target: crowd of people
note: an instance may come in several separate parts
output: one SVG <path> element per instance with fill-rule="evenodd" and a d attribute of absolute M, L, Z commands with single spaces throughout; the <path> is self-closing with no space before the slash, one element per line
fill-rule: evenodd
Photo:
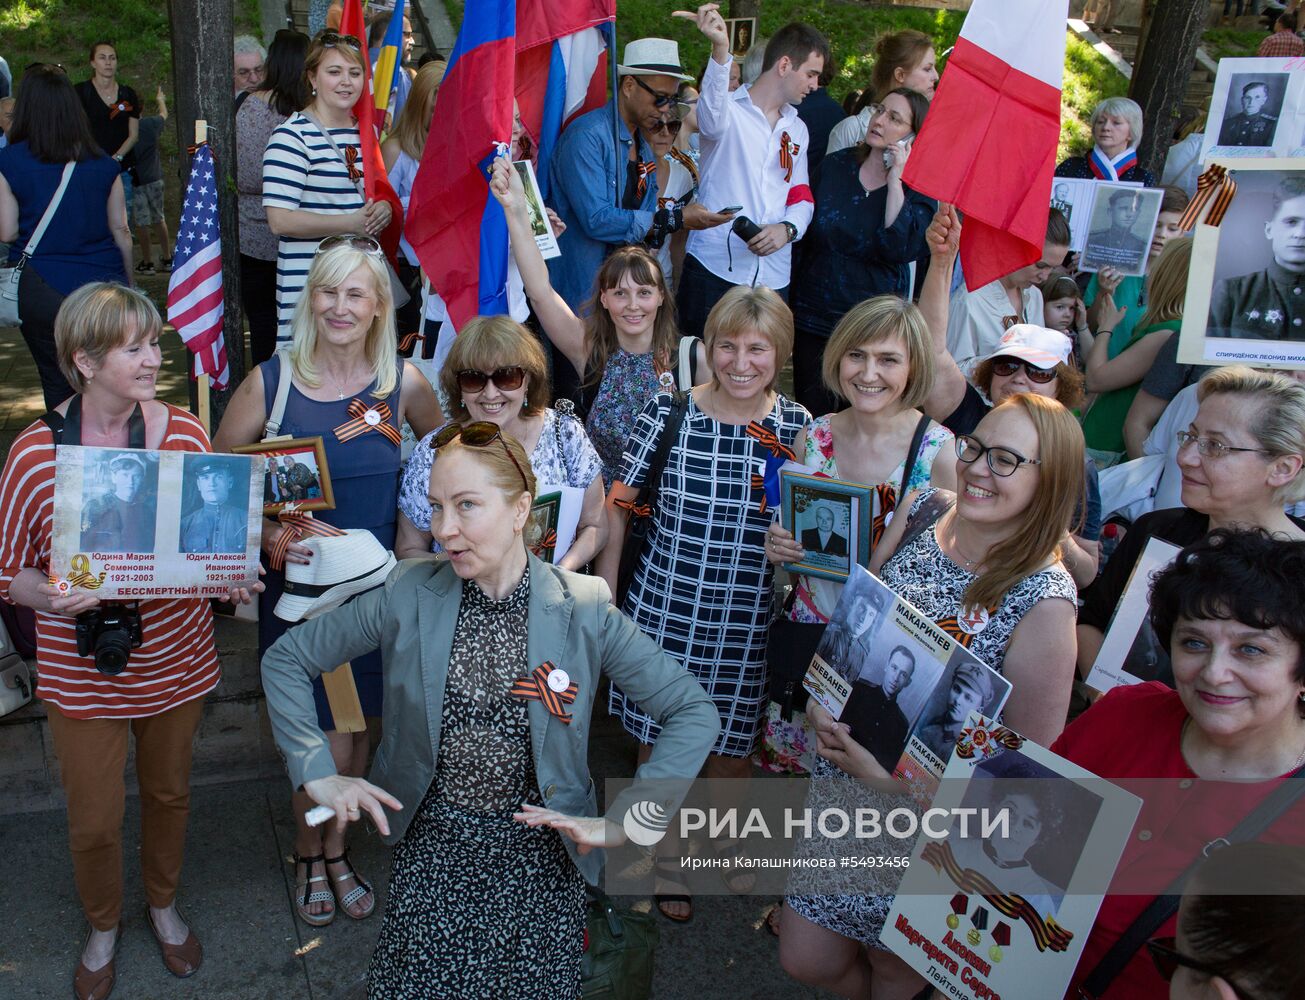
<path fill-rule="evenodd" d="M 1067 219 L 1051 205 L 1039 259 L 972 291 L 957 272 L 963 217 L 903 181 L 940 77 L 931 37 L 909 29 L 880 38 L 867 85 L 840 107 L 825 90 L 835 70 L 829 38 L 796 22 L 738 52 L 716 3 L 674 13 L 697 28 L 712 54 L 695 75 L 665 37 L 629 41 L 609 105 L 572 120 L 552 153 L 547 216 L 563 252 L 545 261 L 517 161 L 538 147 L 520 120 L 487 181 L 510 233 L 507 311 L 455 327 L 410 243 L 388 262 L 379 240 L 393 209 L 368 197 L 355 104 L 389 22 L 383 11 L 362 40 L 334 30 L 237 39 L 234 56 L 238 249 L 252 366 L 215 429 L 156 397 L 162 320 L 133 279 L 171 265 L 157 142 L 167 103 L 145 118 L 139 93 L 119 81 L 113 44 L 92 45 L 90 78 L 74 86 L 62 66 L 33 63 L 21 76 L 0 162 L 0 238 L 22 257 L 21 322 L 49 412 L 16 438 L 0 478 L 0 598 L 36 612 L 38 680 L 66 796 L 73 873 L 89 929 L 73 975 L 76 997 L 103 1000 L 113 990 L 121 931 L 124 768 L 131 734 L 141 795 L 141 858 L 150 926 L 172 975 L 199 972 L 204 949 L 178 907 L 193 738 L 220 668 L 208 601 L 143 599 L 127 668 L 112 674 L 78 651 L 80 630 L 116 605 L 49 579 L 58 444 L 219 454 L 277 436 L 321 439 L 334 504 L 313 519 L 367 537 L 402 560 L 380 586 L 307 623 L 276 616 L 301 569 L 322 558 L 298 516 L 232 524 L 231 473 L 206 460 L 195 467 L 203 507 L 182 524 L 183 551 L 230 551 L 246 530 L 259 534 L 265 572 L 229 600 L 256 606 L 266 708 L 292 784 L 295 911 L 310 926 L 385 913 L 368 972 L 370 997 L 578 996 L 586 889 L 624 833 L 599 815 L 587 754 L 594 713 L 611 713 L 638 747 L 635 782 L 606 813 L 652 796 L 671 814 L 694 775 L 744 785 L 756 764 L 812 775 L 811 798 L 890 805 L 904 791 L 889 760 L 817 704 L 781 703 L 774 678 L 804 666 L 838 606 L 843 584 L 784 568 L 844 544 L 828 511 L 801 532 L 785 528 L 765 483 L 777 460 L 872 489 L 879 505 L 869 570 L 1011 684 L 1004 724 L 1105 779 L 1241 780 L 1236 806 L 1247 812 L 1305 764 L 1305 518 L 1305 380 L 1300 373 L 1179 365 L 1176 348 L 1193 245 L 1180 223 L 1194 189 L 1167 185 L 1142 276 L 1077 271 Z M 1150 897 L 1109 895 L 1088 938 L 1074 989 L 1129 940 L 1105 997 L 1206 997 L 1285 998 L 1305 988 L 1293 941 L 1305 892 L 1299 825 L 1276 822 L 1252 844 L 1213 853 L 1148 941 L 1131 939 Z M 905 1000 L 929 995 L 930 984 L 880 940 L 897 885 L 891 878 L 855 895 L 792 890 L 772 914 L 781 965 L 792 978 L 845 997 Z M 1096 694 L 1084 684 L 1149 539 L 1183 549 L 1150 586 L 1150 621 L 1171 665 L 1159 679 Z M 385 127 L 383 164 L 405 213 L 447 64 L 431 58 L 398 72 Z M 1148 800 L 1120 870 L 1183 873 L 1240 818 L 1211 809 L 1197 825 Z M 1157 183 L 1135 152 L 1145 124 L 1137 103 L 1111 97 L 1092 112 L 1092 149 L 1061 162 L 1057 176 Z M 1152 511 L 1129 521 L 1104 502 L 1098 471 L 1152 448 L 1173 470 Z M 140 538 L 141 461 L 125 451 L 82 537 Z M 859 732 L 902 726 L 897 697 L 918 667 L 909 649 L 880 650 L 885 680 L 857 702 Z M 395 852 L 386 901 L 351 861 L 345 837 L 365 815 Z M 667 921 L 690 921 L 695 903 L 667 841 L 653 854 L 654 906 Z M 532 503 L 553 490 L 573 504 L 569 546 L 554 565 L 531 536 Z M 993 681 L 972 669 L 927 737 L 943 757 Z M 284 457 L 266 481 L 267 503 L 321 496 L 322 472 Z M 366 725 L 342 724 L 338 663 Z M 1233 868 L 1254 897 L 1225 900 Z M 742 843 L 718 838 L 708 849 L 735 859 Z M 335 812 L 324 826 L 307 821 L 316 804 Z"/>

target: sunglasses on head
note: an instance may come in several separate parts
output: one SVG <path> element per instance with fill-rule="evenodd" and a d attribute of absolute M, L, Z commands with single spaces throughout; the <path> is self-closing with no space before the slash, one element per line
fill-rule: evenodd
<path fill-rule="evenodd" d="M 653 89 L 646 84 L 635 74 L 631 74 L 636 84 L 642 89 L 654 97 L 654 105 L 659 108 L 665 107 L 676 102 L 677 98 L 675 94 L 663 94 Z"/>
<path fill-rule="evenodd" d="M 324 238 L 318 244 L 315 253 L 319 254 L 341 246 L 347 246 L 355 250 L 372 256 L 383 257 L 384 253 L 378 241 L 369 236 L 352 234 L 338 234 Z"/>
<path fill-rule="evenodd" d="M 459 389 L 465 393 L 479 393 L 491 382 L 501 391 L 513 391 L 521 387 L 525 379 L 525 370 L 520 366 L 508 366 L 496 369 L 489 373 L 473 370 L 463 370 L 456 373 L 456 379 Z"/>
<path fill-rule="evenodd" d="M 675 119 L 668 120 L 659 120 L 655 125 L 651 127 L 650 131 L 654 133 L 665 131 L 674 136 L 678 134 L 682 128 L 682 121 Z"/>
<path fill-rule="evenodd" d="M 528 481 L 524 471 L 508 446 L 500 428 L 495 424 L 484 420 L 463 425 L 451 423 L 438 432 L 431 441 L 432 451 L 438 451 L 459 437 L 464 445 L 475 448 L 484 448 L 496 440 L 501 442 L 505 452 L 520 475 L 526 491 L 530 492 Z"/>
<path fill-rule="evenodd" d="M 361 51 L 361 43 L 359 39 L 352 35 L 333 32 L 323 32 L 317 38 L 324 48 L 338 47 L 342 46 Z"/>
<path fill-rule="evenodd" d="M 992 369 L 994 374 L 1004 377 L 1013 376 L 1022 367 L 1028 379 L 1034 383 L 1043 384 L 1049 383 L 1058 376 L 1055 368 L 1041 368 L 1021 359 L 1003 356 L 993 360 Z"/>

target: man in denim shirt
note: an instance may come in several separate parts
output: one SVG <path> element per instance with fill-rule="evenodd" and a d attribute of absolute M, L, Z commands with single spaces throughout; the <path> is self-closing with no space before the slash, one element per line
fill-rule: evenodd
<path fill-rule="evenodd" d="M 677 83 L 693 79 L 681 68 L 676 41 L 646 37 L 627 44 L 624 63 L 618 67 L 620 82 L 616 99 L 620 117 L 621 159 L 618 163 L 612 131 L 611 104 L 576 118 L 562 134 L 551 164 L 551 202 L 567 228 L 559 238 L 561 256 L 548 261 L 552 285 L 571 307 L 577 311 L 592 294 L 595 275 L 612 247 L 645 241 L 650 235 L 659 243 L 679 228 L 705 228 L 727 222 L 731 216 L 710 212 L 698 204 L 658 210 L 656 164 L 651 146 L 640 130 L 650 130 L 675 103 Z"/>

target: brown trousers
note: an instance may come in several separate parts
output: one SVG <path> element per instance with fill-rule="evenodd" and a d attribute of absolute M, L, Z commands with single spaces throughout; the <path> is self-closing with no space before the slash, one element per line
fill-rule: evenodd
<path fill-rule="evenodd" d="M 155 716 L 132 719 L 78 719 L 68 717 L 47 702 L 47 718 L 61 770 L 61 780 L 66 795 L 70 845 L 77 888 L 87 919 L 97 931 L 112 930 L 120 920 L 123 894 L 122 832 L 125 804 L 125 771 L 130 731 L 136 742 L 136 768 L 141 804 L 141 867 L 148 905 L 161 909 L 173 903 L 182 866 L 190 795 L 189 781 L 193 740 L 202 715 L 204 699 L 199 697 Z"/>

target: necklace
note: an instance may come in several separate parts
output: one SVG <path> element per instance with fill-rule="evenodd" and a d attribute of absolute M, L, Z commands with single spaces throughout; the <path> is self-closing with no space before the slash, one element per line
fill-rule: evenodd
<path fill-rule="evenodd" d="M 973 559 L 966 557 L 960 547 L 958 526 L 956 522 L 956 517 L 953 510 L 951 527 L 952 543 L 953 549 L 963 562 L 964 568 L 967 572 L 971 572 L 975 566 L 982 561 L 982 557 Z"/>
<path fill-rule="evenodd" d="M 348 394 L 345 390 L 346 385 L 353 380 L 353 377 L 347 376 L 342 380 L 338 378 L 335 374 L 327 369 L 327 373 L 337 389 L 337 400 L 343 400 Z"/>

